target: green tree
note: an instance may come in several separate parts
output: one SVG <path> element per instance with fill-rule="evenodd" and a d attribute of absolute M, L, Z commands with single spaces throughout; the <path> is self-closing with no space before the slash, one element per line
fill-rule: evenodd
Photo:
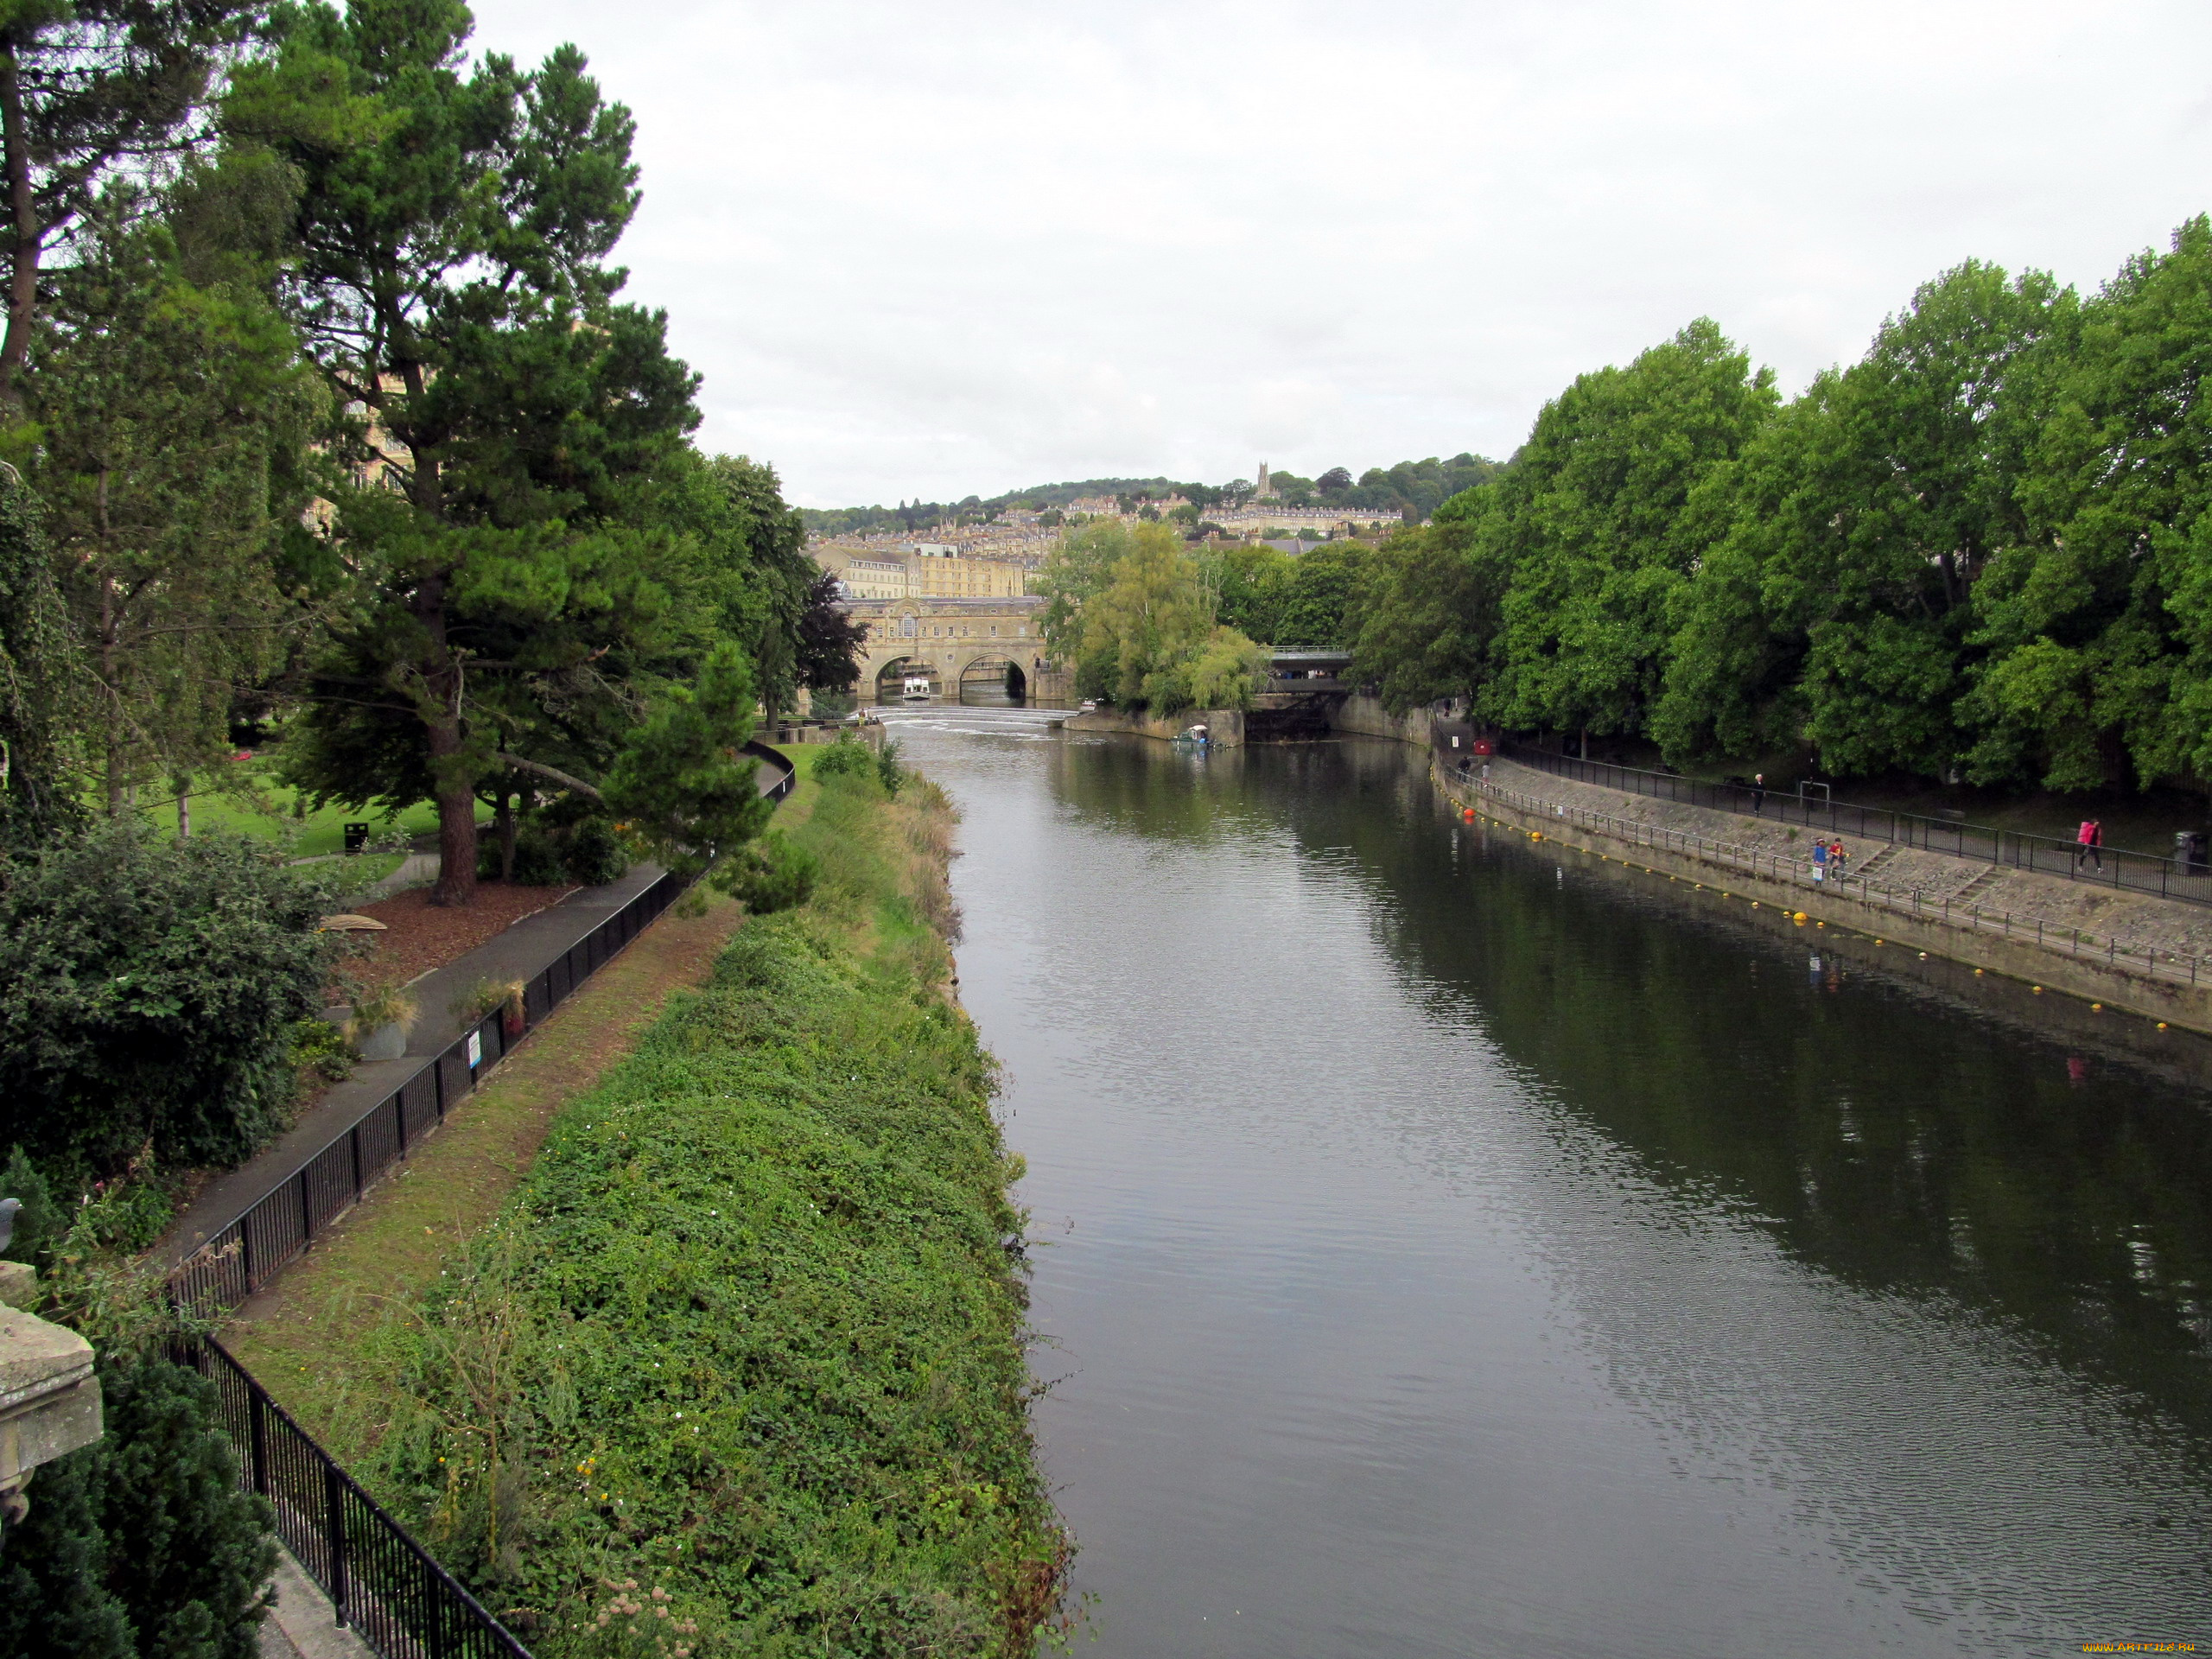
<path fill-rule="evenodd" d="M 0 157 L 10 205 L 6 240 L 10 280 L 7 327 L 0 340 L 0 405 L 20 403 L 19 375 L 31 349 L 41 308 L 41 266 L 48 251 L 90 209 L 105 181 L 119 171 L 139 173 L 175 158 L 194 143 L 194 117 L 205 105 L 214 71 L 225 57 L 245 43 L 266 10 L 265 0 L 15 0 L 0 16 Z"/>
<path fill-rule="evenodd" d="M 82 818 L 68 761 L 67 741 L 82 705 L 80 677 L 71 642 L 67 612 L 52 575 L 37 500 L 10 467 L 0 475 L 0 855 L 22 850 L 76 824 Z"/>
<path fill-rule="evenodd" d="M 1688 754 L 1725 729 L 1735 741 L 1776 741 L 1790 724 L 1831 770 L 1859 775 L 1894 766 L 1942 776 L 1966 747 L 1955 709 L 1966 687 L 1966 642 L 1974 585 L 1994 552 L 2015 534 L 2019 424 L 1999 415 L 2007 378 L 2072 304 L 2049 277 L 1968 262 L 1920 288 L 1908 309 L 1886 321 L 1861 362 L 1817 378 L 1785 419 L 1768 425 L 1733 467 L 1719 471 L 1722 489 L 1700 505 L 1713 520 L 1713 550 L 1681 607 L 1668 708 L 1656 723 L 1675 754 Z M 1753 588 L 1766 639 L 1745 606 Z M 1770 717 L 1787 702 L 1787 721 Z"/>
<path fill-rule="evenodd" d="M 1776 404 L 1771 371 L 1757 372 L 1710 321 L 1700 319 L 1629 365 L 1584 375 L 1540 413 L 1528 443 L 1494 488 L 1501 493 L 1484 527 L 1513 573 L 1503 605 L 1503 658 L 1486 710 L 1506 725 L 1602 733 L 1641 734 L 1659 694 L 1669 640 L 1669 602 L 1700 551 L 1685 529 L 1684 507 L 1708 469 L 1732 458 L 1769 417 Z"/>
<path fill-rule="evenodd" d="M 629 111 L 604 102 L 578 51 L 563 46 L 529 73 L 494 54 L 462 73 L 470 15 L 453 0 L 360 0 L 343 14 L 319 3 L 292 8 L 275 58 L 240 72 L 225 115 L 235 143 L 270 147 L 302 179 L 291 279 L 299 327 L 338 400 L 359 412 L 346 454 L 360 469 L 352 487 L 336 488 L 334 533 L 359 602 L 311 687 L 303 773 L 334 798 L 394 798 L 424 790 L 438 806 L 442 866 L 434 900 L 465 904 L 475 888 L 477 791 L 486 775 L 513 769 L 568 782 L 567 768 L 504 745 L 537 738 L 550 686 L 601 692 L 594 722 L 636 711 L 621 677 L 659 644 L 651 632 L 669 614 L 674 532 L 654 522 L 649 498 L 697 420 L 691 374 L 666 352 L 664 316 L 613 302 L 626 275 L 607 259 L 638 202 Z M 334 771 L 333 757 L 386 763 L 379 774 Z M 395 711 L 415 728 L 404 748 L 393 739 Z"/>
<path fill-rule="evenodd" d="M 2012 421 L 2029 436 L 2018 492 L 2024 524 L 2018 539 L 1994 556 L 1974 594 L 1975 644 L 1986 652 L 1963 711 L 1979 730 L 1967 769 L 1977 782 L 2038 780 L 2050 788 L 2079 791 L 2125 780 L 2212 776 L 2212 413 L 2200 391 L 2212 372 L 2212 222 L 2200 216 L 2178 228 L 2166 253 L 2142 253 L 2024 363 L 2006 400 Z"/>
<path fill-rule="evenodd" d="M 1291 556 L 1262 542 L 1231 544 L 1200 556 L 1205 579 L 1217 595 L 1218 620 L 1255 639 L 1274 641 L 1280 631 L 1281 607 L 1294 563 Z"/>
<path fill-rule="evenodd" d="M 293 337 L 263 290 L 252 262 L 206 286 L 188 279 L 175 230 L 133 190 L 112 189 L 86 219 L 79 261 L 57 275 L 27 385 L 27 409 L 41 432 L 34 480 L 46 504 L 48 530 L 92 693 L 80 739 L 112 815 L 143 780 L 166 777 L 177 789 L 181 832 L 191 779 L 226 749 L 229 712 L 238 688 L 263 682 L 284 661 L 289 632 L 309 615 L 286 590 L 282 554 L 309 495 L 302 460 L 321 394 L 297 364 Z M 179 205 L 203 203 L 218 188 L 206 180 Z"/>
<path fill-rule="evenodd" d="M 1474 695 L 1491 677 L 1508 571 L 1495 557 L 1496 539 L 1485 536 L 1485 520 L 1499 498 L 1494 491 L 1478 488 L 1456 494 L 1440 507 L 1430 527 L 1395 536 L 1375 554 L 1354 646 L 1356 672 L 1377 683 L 1382 701 L 1395 714 L 1437 699 Z"/>
<path fill-rule="evenodd" d="M 708 870 L 765 828 L 772 806 L 757 791 L 757 761 L 742 756 L 742 746 L 752 734 L 755 699 L 749 666 L 734 642 L 724 642 L 702 664 L 696 690 L 676 688 L 615 763 L 605 790 L 606 801 L 671 869 L 693 875 Z"/>
<path fill-rule="evenodd" d="M 1271 643 L 1281 650 L 1311 650 L 1349 647 L 1358 632 L 1363 584 L 1374 560 L 1374 550 L 1365 543 L 1348 541 L 1328 543 L 1291 559 L 1281 589 Z"/>
<path fill-rule="evenodd" d="M 1118 519 L 1103 518 L 1065 532 L 1049 553 L 1039 572 L 1038 586 L 1047 602 L 1040 618 L 1040 631 L 1051 656 L 1071 669 L 1080 682 L 1086 677 L 1082 664 L 1084 640 L 1083 608 L 1111 582 L 1115 568 L 1133 549 L 1133 537 L 1128 526 Z M 1095 665 L 1090 677 L 1095 684 L 1106 670 Z"/>
<path fill-rule="evenodd" d="M 1046 566 L 1046 639 L 1056 658 L 1072 664 L 1077 693 L 1166 713 L 1189 706 L 1247 708 L 1266 666 L 1266 653 L 1243 634 L 1217 623 L 1216 599 L 1199 563 L 1174 531 L 1163 524 L 1141 524 L 1134 529 L 1113 522 L 1086 527 L 1065 537 Z"/>

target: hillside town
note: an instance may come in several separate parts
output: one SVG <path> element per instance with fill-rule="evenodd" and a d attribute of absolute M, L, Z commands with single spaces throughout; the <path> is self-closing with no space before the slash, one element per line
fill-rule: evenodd
<path fill-rule="evenodd" d="M 1268 464 L 1261 462 L 1256 482 L 1213 505 L 1203 505 L 1182 493 L 1081 495 L 1059 508 L 992 507 L 978 523 L 963 512 L 918 534 L 906 530 L 811 534 L 807 549 L 821 569 L 838 577 L 845 598 L 863 601 L 934 598 L 999 598 L 1036 591 L 1034 576 L 1065 529 L 1104 519 L 1135 523 L 1181 519 L 1194 543 L 1267 543 L 1296 551 L 1305 544 L 1354 536 L 1376 536 L 1403 521 L 1397 516 L 1338 504 L 1314 504 L 1305 490 L 1288 499 L 1275 489 Z"/>

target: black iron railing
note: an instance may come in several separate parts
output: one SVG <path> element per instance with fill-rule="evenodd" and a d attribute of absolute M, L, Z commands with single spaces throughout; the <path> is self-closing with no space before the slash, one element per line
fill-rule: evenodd
<path fill-rule="evenodd" d="M 222 1423 L 238 1452 L 239 1486 L 267 1498 L 275 1510 L 276 1532 L 285 1547 L 330 1599 L 340 1624 L 349 1626 L 384 1659 L 531 1659 L 526 1649 L 319 1446 L 218 1342 L 203 1338 L 178 1346 L 173 1357 L 211 1380 L 218 1394 Z"/>
<path fill-rule="evenodd" d="M 2212 865 L 2100 847 L 2088 855 L 2074 842 L 1828 799 L 1816 794 L 1714 783 L 1567 756 L 1501 738 L 1500 754 L 1520 765 L 1618 791 L 1822 830 L 1840 836 L 1884 842 L 2202 905 L 2212 905 Z"/>
<path fill-rule="evenodd" d="M 497 1013 L 477 1023 L 338 1135 L 175 1268 L 168 1281 L 175 1300 L 206 1313 L 236 1306 L 295 1257 L 443 1118 L 449 1108 L 473 1090 L 479 1077 L 673 902 L 687 883 L 666 874 L 617 910 L 526 983 L 520 1019 Z"/>

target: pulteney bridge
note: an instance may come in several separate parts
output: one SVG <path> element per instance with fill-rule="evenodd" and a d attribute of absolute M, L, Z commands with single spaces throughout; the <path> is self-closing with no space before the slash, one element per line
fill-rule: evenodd
<path fill-rule="evenodd" d="M 846 601 L 842 608 L 868 628 L 859 677 L 852 690 L 863 699 L 898 699 L 906 677 L 927 677 L 936 695 L 957 697 L 962 689 L 998 688 L 1013 696 L 1053 702 L 1066 699 L 1068 676 L 1049 663 L 1039 621 L 1047 601 L 1039 595 L 969 598 L 942 597 Z"/>

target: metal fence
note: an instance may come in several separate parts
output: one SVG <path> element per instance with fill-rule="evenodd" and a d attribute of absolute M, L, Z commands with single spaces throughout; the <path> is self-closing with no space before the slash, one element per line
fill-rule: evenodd
<path fill-rule="evenodd" d="M 1884 842 L 2201 905 L 2212 905 L 2212 866 L 2103 847 L 2089 857 L 2073 842 L 1795 793 L 1700 780 L 1571 757 L 1507 740 L 1499 740 L 1500 753 L 1517 763 L 1567 779 L 1627 792 L 1817 829 L 1840 836 Z"/>
<path fill-rule="evenodd" d="M 2212 983 L 2212 961 L 2159 946 L 1980 907 L 1961 896 L 1872 881 L 1863 876 L 1834 874 L 1816 883 L 1804 854 L 1783 855 L 1525 794 L 1492 780 L 1447 777 L 1443 786 L 1446 798 L 1465 808 L 1476 798 L 1486 798 L 1558 823 L 1581 826 L 1636 846 L 1683 854 L 1752 876 L 1904 917 L 1997 933 L 2003 938 L 2179 983 Z"/>
<path fill-rule="evenodd" d="M 218 1342 L 204 1338 L 177 1347 L 173 1357 L 211 1380 L 217 1391 L 222 1423 L 238 1453 L 238 1484 L 269 1499 L 276 1513 L 276 1529 L 286 1548 L 330 1599 L 340 1625 L 349 1625 L 384 1659 L 531 1659 L 526 1649 L 320 1447 Z"/>
<path fill-rule="evenodd" d="M 520 1020 L 496 1013 L 473 1027 L 347 1127 L 177 1268 L 168 1281 L 175 1300 L 207 1313 L 237 1305 L 297 1255 L 443 1118 L 448 1108 L 472 1090 L 479 1077 L 673 902 L 688 884 L 675 875 L 664 874 L 616 911 L 526 983 Z"/>

